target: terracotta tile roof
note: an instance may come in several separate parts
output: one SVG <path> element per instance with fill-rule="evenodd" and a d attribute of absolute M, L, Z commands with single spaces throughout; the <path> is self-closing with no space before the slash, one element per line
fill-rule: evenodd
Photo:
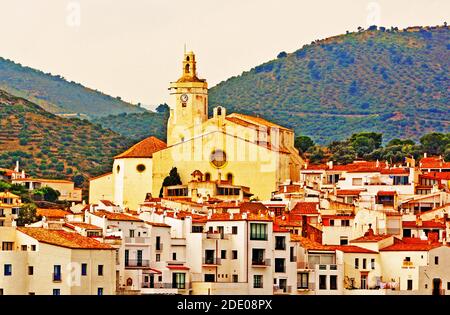
<path fill-rule="evenodd" d="M 167 224 L 163 223 L 152 222 L 146 221 L 145 222 L 145 223 L 151 225 L 151 226 L 160 227 L 166 227 L 170 228 L 171 226 Z"/>
<path fill-rule="evenodd" d="M 301 225 L 300 221 L 292 220 L 291 221 L 289 216 L 285 216 L 284 221 L 282 217 L 283 216 L 279 216 L 275 218 L 274 222 L 278 225 L 282 227 L 300 227 Z"/>
<path fill-rule="evenodd" d="M 19 196 L 14 194 L 10 192 L 0 192 L 0 197 L 3 198 L 20 198 Z"/>
<path fill-rule="evenodd" d="M 92 213 L 96 216 L 101 217 L 105 216 L 108 220 L 115 221 L 129 221 L 142 222 L 144 221 L 140 219 L 132 216 L 121 213 L 115 213 L 107 211 L 102 210 L 98 210 Z"/>
<path fill-rule="evenodd" d="M 306 249 L 311 250 L 318 250 L 331 251 L 335 251 L 334 246 L 323 245 L 319 243 L 308 238 L 303 237 L 295 234 L 291 234 L 291 241 L 300 242 L 300 246 Z"/>
<path fill-rule="evenodd" d="M 422 178 L 430 179 L 443 180 L 450 180 L 450 172 L 428 172 L 419 176 Z"/>
<path fill-rule="evenodd" d="M 64 217 L 71 214 L 71 213 L 67 211 L 59 209 L 51 209 L 37 208 L 36 211 L 36 215 L 39 216 L 44 216 L 48 218 L 66 218 Z"/>
<path fill-rule="evenodd" d="M 297 215 L 318 215 L 319 213 L 317 209 L 317 208 L 319 204 L 318 202 L 297 202 L 293 209 L 289 212 L 292 214 Z"/>
<path fill-rule="evenodd" d="M 292 130 L 274 123 L 266 120 L 260 117 L 253 116 L 237 113 L 232 113 L 226 117 L 227 121 L 230 118 L 237 118 L 237 119 L 246 121 L 248 123 L 259 125 L 261 125 L 268 128 L 277 128 L 285 130 Z"/>
<path fill-rule="evenodd" d="M 268 212 L 268 210 L 266 206 L 260 202 L 244 202 L 240 204 L 240 212 L 249 212 L 253 214 L 263 213 L 264 214 Z"/>
<path fill-rule="evenodd" d="M 124 152 L 114 157 L 115 159 L 126 158 L 151 158 L 154 153 L 164 149 L 167 147 L 166 143 L 162 141 L 155 137 L 151 136 L 139 142 Z"/>
<path fill-rule="evenodd" d="M 233 218 L 231 218 L 230 214 L 226 213 L 214 213 L 208 221 L 241 221 L 245 220 L 250 221 L 272 221 L 272 219 L 266 215 L 262 215 L 253 214 L 251 213 L 247 214 L 247 219 L 244 219 L 244 214 L 240 213 L 241 214 L 233 214 Z"/>
<path fill-rule="evenodd" d="M 391 237 L 392 235 L 385 234 L 383 235 L 366 235 L 355 239 L 350 241 L 351 243 L 360 242 L 378 242 L 387 238 Z"/>
<path fill-rule="evenodd" d="M 334 247 L 335 250 L 337 250 L 341 251 L 345 253 L 366 253 L 379 254 L 375 251 L 374 251 L 364 248 L 352 245 L 342 245 L 338 246 L 332 246 L 330 247 Z"/>
<path fill-rule="evenodd" d="M 399 243 L 394 243 L 393 245 L 380 249 L 380 251 L 428 251 L 435 248 L 442 246 L 444 246 L 440 243 L 413 243 L 397 242 Z"/>
<path fill-rule="evenodd" d="M 445 229 L 446 227 L 445 223 L 444 222 L 440 220 L 437 222 L 433 220 L 428 220 L 430 221 L 422 221 L 422 225 L 417 225 L 417 222 L 415 221 L 403 221 L 402 224 L 403 228 L 432 228 Z"/>
<path fill-rule="evenodd" d="M 321 215 L 321 218 L 324 219 L 335 219 L 348 220 L 352 220 L 356 217 L 353 215 Z"/>
<path fill-rule="evenodd" d="M 427 158 L 422 158 L 419 162 L 419 164 L 420 168 L 424 168 L 429 169 L 434 168 L 438 169 L 443 168 L 450 168 L 450 162 L 445 162 L 443 158 L 441 157 L 425 157 Z"/>
<path fill-rule="evenodd" d="M 409 175 L 409 169 L 405 168 L 392 168 L 388 169 L 383 169 L 379 172 L 382 174 L 397 175 Z"/>
<path fill-rule="evenodd" d="M 70 228 L 77 227 L 84 229 L 94 230 L 101 230 L 102 228 L 98 226 L 83 222 L 78 222 L 72 221 L 74 222 L 67 222 L 63 225 Z"/>
<path fill-rule="evenodd" d="M 99 249 L 114 250 L 114 248 L 107 244 L 102 243 L 94 239 L 80 235 L 80 234 L 71 232 L 67 232 L 62 230 L 55 230 L 40 228 L 32 228 L 18 227 L 17 230 L 35 239 L 40 242 L 53 245 L 58 246 L 74 249 Z"/>
<path fill-rule="evenodd" d="M 100 202 L 101 202 L 106 206 L 111 207 L 115 207 L 116 205 L 112 202 L 108 200 L 100 200 Z"/>
<path fill-rule="evenodd" d="M 366 191 L 364 190 L 356 190 L 344 189 L 340 189 L 335 191 L 337 196 L 343 195 L 348 196 L 354 196 L 359 195 L 362 191 Z"/>

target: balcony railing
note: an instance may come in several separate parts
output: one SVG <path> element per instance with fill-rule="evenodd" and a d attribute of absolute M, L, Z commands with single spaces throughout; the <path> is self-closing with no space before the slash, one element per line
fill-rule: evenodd
<path fill-rule="evenodd" d="M 403 261 L 402 266 L 402 268 L 414 268 L 414 265 L 412 261 Z"/>
<path fill-rule="evenodd" d="M 307 284 L 307 287 L 306 287 L 300 283 L 297 284 L 297 290 L 315 290 L 315 283 L 311 283 L 311 282 Z"/>
<path fill-rule="evenodd" d="M 210 257 L 203 257 L 203 265 L 219 265 L 221 264 L 221 260 L 220 258 Z"/>
<path fill-rule="evenodd" d="M 281 287 L 278 285 L 274 285 L 273 288 L 274 293 L 291 293 L 292 291 L 292 286 Z"/>
<path fill-rule="evenodd" d="M 270 266 L 270 259 L 252 259 L 252 266 L 257 267 L 265 267 Z"/>
<path fill-rule="evenodd" d="M 149 267 L 150 265 L 150 261 L 148 260 L 129 260 L 125 261 L 125 267 L 138 267 L 136 268 L 143 267 Z"/>
<path fill-rule="evenodd" d="M 62 281 L 62 277 L 61 273 L 53 273 L 52 276 L 53 282 L 60 282 Z"/>
<path fill-rule="evenodd" d="M 190 283 L 152 283 L 144 282 L 142 283 L 141 284 L 141 288 L 158 289 L 171 289 L 186 290 L 190 288 Z"/>

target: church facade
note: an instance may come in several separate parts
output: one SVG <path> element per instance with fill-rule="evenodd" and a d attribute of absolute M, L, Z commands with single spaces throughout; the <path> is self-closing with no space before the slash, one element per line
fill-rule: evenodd
<path fill-rule="evenodd" d="M 189 52 L 184 55 L 182 66 L 182 76 L 176 81 L 170 84 L 170 114 L 167 127 L 167 144 L 153 136 L 145 139 L 121 154 L 115 157 L 112 172 L 92 179 L 90 183 L 89 202 L 96 203 L 100 200 L 107 199 L 125 208 L 136 210 L 150 192 L 154 198 L 159 196 L 164 179 L 173 167 L 177 168 L 182 184 L 177 186 L 177 193 L 169 196 L 184 197 L 192 197 L 192 200 L 206 200 L 212 196 L 226 200 L 232 199 L 233 193 L 224 195 L 223 192 L 235 192 L 234 196 L 242 198 L 242 193 L 236 193 L 237 189 L 244 189 L 246 194 L 258 199 L 270 199 L 272 192 L 277 190 L 278 185 L 291 181 L 298 181 L 300 171 L 303 161 L 294 146 L 294 131 L 261 118 L 237 113 L 228 114 L 223 106 L 214 107 L 212 117 L 208 117 L 208 88 L 206 80 L 197 78 L 195 53 Z M 211 187 L 210 182 L 215 184 L 215 196 L 201 187 Z M 188 185 L 194 182 L 198 188 L 188 189 Z"/>

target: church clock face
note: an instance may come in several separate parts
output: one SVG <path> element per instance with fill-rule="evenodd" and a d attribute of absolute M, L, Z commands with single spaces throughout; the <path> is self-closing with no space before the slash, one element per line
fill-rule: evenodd
<path fill-rule="evenodd" d="M 227 161 L 227 158 L 225 152 L 221 150 L 216 150 L 212 152 L 210 158 L 210 163 L 216 168 L 220 168 L 224 167 Z"/>
<path fill-rule="evenodd" d="M 180 98 L 182 102 L 187 102 L 189 98 L 187 94 L 182 94 Z"/>

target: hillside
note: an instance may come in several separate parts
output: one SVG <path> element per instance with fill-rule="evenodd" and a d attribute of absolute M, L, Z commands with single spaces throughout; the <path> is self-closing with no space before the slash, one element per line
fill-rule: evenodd
<path fill-rule="evenodd" d="M 147 111 L 142 113 L 123 114 L 106 116 L 93 119 L 92 122 L 102 125 L 104 128 L 108 128 L 134 141 L 139 141 L 150 136 L 154 136 L 165 141 L 166 137 L 167 115 L 160 113 Z"/>
<path fill-rule="evenodd" d="M 66 81 L 62 76 L 47 74 L 41 71 L 26 67 L 9 60 L 0 57 L 0 89 L 8 92 L 12 94 L 29 100 L 37 104 L 49 112 L 57 114 L 82 114 L 81 117 L 93 117 L 106 116 L 112 114 L 145 112 L 146 110 L 138 106 L 127 103 L 119 99 L 88 88 L 78 83 Z"/>
<path fill-rule="evenodd" d="M 86 120 L 61 118 L 45 111 L 39 106 L 24 99 L 15 97 L 10 94 L 0 90 L 0 167 L 9 168 L 13 167 L 16 160 L 20 160 L 21 168 L 25 169 L 31 176 L 42 176 L 50 178 L 64 178 L 71 179 L 75 175 L 80 174 L 85 177 L 98 175 L 110 170 L 112 161 L 111 157 L 127 148 L 132 144 L 129 140 L 111 131 L 91 123 Z"/>
<path fill-rule="evenodd" d="M 217 103 L 226 107 L 229 113 L 236 111 L 263 117 L 294 129 L 299 134 L 311 136 L 316 142 L 324 144 L 333 140 L 344 139 L 354 133 L 362 131 L 374 131 L 384 133 L 385 142 L 393 138 L 411 138 L 416 140 L 422 135 L 432 131 L 450 132 L 449 77 L 450 49 L 449 27 L 396 29 L 372 28 L 369 30 L 342 35 L 315 42 L 289 54 L 283 52 L 279 54 L 277 59 L 267 62 L 211 88 L 209 94 L 210 111 Z"/>

